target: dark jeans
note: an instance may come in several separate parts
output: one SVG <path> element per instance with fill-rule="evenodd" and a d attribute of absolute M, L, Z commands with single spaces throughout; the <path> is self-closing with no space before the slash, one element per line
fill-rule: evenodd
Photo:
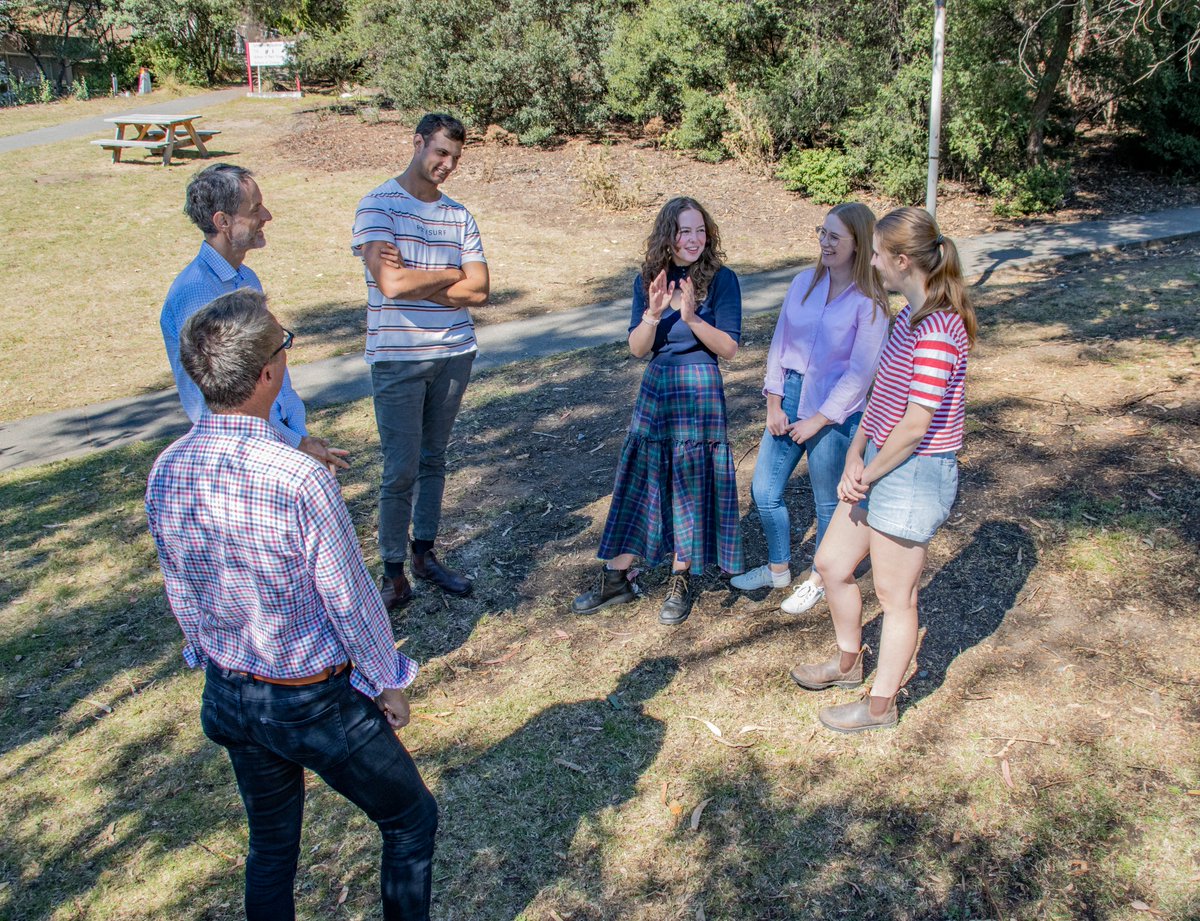
<path fill-rule="evenodd" d="M 402 573 L 411 521 L 413 540 L 434 541 L 438 533 L 445 479 L 445 452 L 470 376 L 475 353 L 422 361 L 377 361 L 371 366 L 374 407 L 383 455 L 383 466 L 379 510 L 379 548 L 387 576 L 394 577 Z"/>
<path fill-rule="evenodd" d="M 248 921 L 292 921 L 295 917 L 293 889 L 299 855 L 304 797 L 304 767 L 359 807 L 378 825 L 382 836 L 381 885 L 384 918 L 388 921 L 424 921 L 430 916 L 431 868 L 438 805 L 425 786 L 411 758 L 373 701 L 350 686 L 348 671 L 319 684 L 300 687 L 278 686 L 239 676 L 210 663 L 207 672 L 201 715 L 205 735 L 228 751 L 247 814 L 250 833 L 245 882 L 245 907 Z"/>

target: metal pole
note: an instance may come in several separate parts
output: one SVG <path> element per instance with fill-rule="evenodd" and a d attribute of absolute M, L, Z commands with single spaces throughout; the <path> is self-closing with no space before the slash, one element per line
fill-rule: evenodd
<path fill-rule="evenodd" d="M 935 0 L 935 15 L 932 57 L 932 79 L 930 99 L 930 133 L 929 137 L 926 209 L 932 216 L 936 217 L 936 208 L 942 100 L 943 71 L 945 39 L 945 0 Z"/>

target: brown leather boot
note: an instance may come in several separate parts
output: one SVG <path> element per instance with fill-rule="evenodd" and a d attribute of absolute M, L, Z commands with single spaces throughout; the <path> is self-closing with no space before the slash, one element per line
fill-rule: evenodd
<path fill-rule="evenodd" d="M 402 571 L 397 577 L 392 578 L 385 575 L 382 580 L 381 587 L 381 597 L 387 611 L 391 612 L 405 606 L 413 597 L 412 588 Z"/>
<path fill-rule="evenodd" d="M 434 584 L 447 593 L 459 596 L 466 596 L 472 594 L 472 581 L 464 576 L 443 566 L 437 559 L 433 549 L 421 554 L 413 553 L 410 560 L 410 564 L 414 577 Z"/>
<path fill-rule="evenodd" d="M 869 692 L 864 692 L 859 700 L 841 705 L 824 707 L 819 710 L 818 717 L 821 723 L 827 728 L 840 733 L 855 733 L 877 729 L 894 727 L 898 722 L 898 712 L 894 697 L 887 700 L 886 707 L 879 715 L 871 714 L 871 704 L 885 699 L 871 696 Z"/>
<path fill-rule="evenodd" d="M 863 657 L 868 648 L 865 644 L 860 649 L 854 664 L 848 672 L 840 671 L 841 657 L 841 649 L 836 647 L 832 658 L 824 662 L 813 664 L 799 664 L 790 669 L 790 675 L 794 682 L 802 688 L 819 691 L 833 687 L 852 688 L 860 686 L 863 682 Z"/>

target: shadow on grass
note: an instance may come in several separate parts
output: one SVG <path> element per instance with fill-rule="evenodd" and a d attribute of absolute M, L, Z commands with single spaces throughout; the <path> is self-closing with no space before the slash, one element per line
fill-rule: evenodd
<path fill-rule="evenodd" d="M 582 855 L 569 856 L 579 826 L 605 809 L 615 809 L 631 798 L 643 769 L 657 757 L 665 732 L 664 724 L 642 712 L 642 704 L 666 688 L 680 668 L 678 660 L 668 657 L 645 660 L 620 678 L 610 697 L 548 707 L 499 744 L 442 775 L 438 799 L 443 814 L 439 853 L 456 855 L 454 861 L 436 860 L 435 887 L 446 885 L 469 895 L 451 907 L 458 918 L 513 918 L 536 893 L 562 875 L 564 866 L 582 857 L 594 882 L 600 881 L 599 848 Z M 501 820 L 479 824 L 476 812 L 487 809 Z"/>

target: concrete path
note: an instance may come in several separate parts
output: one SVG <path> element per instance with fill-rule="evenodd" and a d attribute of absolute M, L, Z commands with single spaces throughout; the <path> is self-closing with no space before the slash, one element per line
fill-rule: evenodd
<path fill-rule="evenodd" d="M 174 389 L 40 416 L 0 425 L 0 471 L 81 455 L 110 447 L 183 433 L 188 426 Z M 1043 226 L 959 240 L 967 276 L 980 285 L 995 272 L 1131 244 L 1149 243 L 1200 233 L 1200 207 L 1188 207 L 1144 215 L 1081 223 Z M 478 328 L 479 354 L 474 367 L 479 371 L 509 363 L 623 340 L 627 333 L 629 300 L 621 299 L 539 317 Z M 295 387 L 310 408 L 341 404 L 370 394 L 369 372 L 359 352 L 290 368 Z M 742 277 L 744 314 L 752 316 L 777 310 L 793 276 L 802 265 Z M 272 258 L 270 249 L 261 258 Z"/>
<path fill-rule="evenodd" d="M 234 88 L 156 103 L 138 101 L 138 96 L 125 100 L 113 99 L 114 111 L 104 115 L 90 117 L 0 138 L 0 154 L 40 145 L 96 135 L 113 135 L 113 126 L 106 122 L 105 118 L 123 114 L 161 114 L 174 115 L 189 114 L 199 109 L 245 96 L 246 88 Z"/>

